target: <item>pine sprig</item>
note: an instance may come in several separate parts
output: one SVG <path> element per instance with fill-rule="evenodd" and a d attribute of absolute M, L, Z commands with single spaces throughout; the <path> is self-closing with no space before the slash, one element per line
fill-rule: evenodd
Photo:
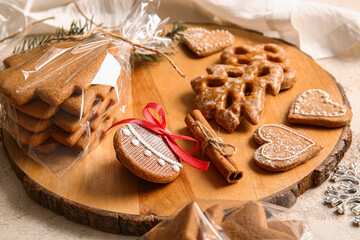
<path fill-rule="evenodd" d="M 23 44 L 14 48 L 13 53 L 13 54 L 18 53 L 24 52 L 44 45 L 52 38 L 55 37 L 62 37 L 78 35 L 82 35 L 87 32 L 91 30 L 93 26 L 93 23 L 92 18 L 90 21 L 86 20 L 84 24 L 79 20 L 77 21 L 73 20 L 68 31 L 65 31 L 63 27 L 58 27 L 55 32 L 54 34 L 44 35 L 39 35 L 35 36 L 32 38 L 24 39 Z"/>
<path fill-rule="evenodd" d="M 173 23 L 171 30 L 165 33 L 164 32 L 164 36 L 169 38 L 175 41 L 181 42 L 183 40 L 184 36 L 183 32 L 186 30 L 186 27 L 181 20 L 178 22 Z"/>
<path fill-rule="evenodd" d="M 22 45 L 15 47 L 12 54 L 24 52 L 44 45 L 49 42 L 50 38 L 58 38 L 77 35 L 82 35 L 89 31 L 93 28 L 93 18 L 91 18 L 90 21 L 86 20 L 84 24 L 81 20 L 71 22 L 70 29 L 67 31 L 64 30 L 63 26 L 57 28 L 54 34 L 44 35 L 37 35 L 32 38 L 28 38 L 24 40 Z M 181 20 L 172 24 L 171 30 L 165 31 L 164 29 L 160 36 L 167 37 L 171 39 L 175 42 L 180 42 L 184 39 L 183 31 L 187 28 Z M 147 55 L 143 54 L 138 54 L 134 53 L 133 56 L 136 62 L 144 61 L 155 62 L 159 62 L 160 55 L 156 54 Z"/>

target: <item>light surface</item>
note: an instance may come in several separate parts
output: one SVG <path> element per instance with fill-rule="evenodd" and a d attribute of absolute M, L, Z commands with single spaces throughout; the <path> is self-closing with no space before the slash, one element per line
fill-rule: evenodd
<path fill-rule="evenodd" d="M 35 203 L 26 195 L 20 182 L 15 175 L 2 150 L 0 156 L 0 237 L 6 239 L 115 239 L 137 239 L 135 238 L 104 233 L 79 224 L 76 224 L 46 209 Z M 352 216 L 344 216 L 340 217 L 334 214 L 334 210 L 329 208 L 323 204 L 324 191 L 330 183 L 326 182 L 321 186 L 315 189 L 311 189 L 299 198 L 297 203 L 293 208 L 303 211 L 307 214 L 309 222 L 313 228 L 316 239 L 328 239 L 335 235 L 339 239 L 357 239 L 359 230 L 351 225 Z M 352 123 L 352 129 L 354 133 L 353 143 L 350 149 L 343 159 L 342 164 L 352 161 L 357 161 L 359 157 L 360 109 L 359 97 L 360 91 L 360 70 L 358 66 L 360 65 L 360 44 L 340 56 L 319 61 L 318 63 L 335 76 L 338 81 L 342 83 L 353 108 L 354 116 Z M 354 10 L 360 11 L 360 2 L 356 0 L 345 0 L 341 1 L 331 0 L 316 0 L 315 2 L 329 3 Z M 205 17 L 193 10 L 187 12 L 189 15 L 182 15 L 184 20 L 191 20 L 204 21 Z M 162 13 L 166 12 L 166 4 L 174 1 L 164 0 L 162 4 Z M 169 12 L 161 15 L 168 16 Z"/>

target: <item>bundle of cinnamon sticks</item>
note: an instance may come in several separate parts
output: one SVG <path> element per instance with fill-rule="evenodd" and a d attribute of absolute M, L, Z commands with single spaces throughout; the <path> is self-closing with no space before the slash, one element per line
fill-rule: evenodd
<path fill-rule="evenodd" d="M 243 174 L 237 165 L 233 158 L 233 154 L 236 152 L 236 148 L 232 144 L 223 143 L 221 139 L 219 139 L 217 135 L 208 122 L 199 110 L 194 110 L 185 117 L 185 122 L 188 128 L 194 137 L 196 139 L 201 143 L 203 151 L 215 166 L 225 178 L 228 183 L 233 183 L 237 182 L 241 178 Z M 229 153 L 228 150 L 229 146 L 233 148 L 233 151 Z"/>

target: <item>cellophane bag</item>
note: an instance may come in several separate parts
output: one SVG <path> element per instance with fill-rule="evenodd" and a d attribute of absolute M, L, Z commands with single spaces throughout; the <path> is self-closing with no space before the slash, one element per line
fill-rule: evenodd
<path fill-rule="evenodd" d="M 55 174 L 62 175 L 70 166 L 83 157 L 97 146 L 102 136 L 113 123 L 119 120 L 126 106 L 128 93 L 128 87 L 131 76 L 131 55 L 135 53 L 148 54 L 153 52 L 146 51 L 136 48 L 131 44 L 104 34 L 96 33 L 90 37 L 80 40 L 73 40 L 55 41 L 36 48 L 9 56 L 3 60 L 4 68 L 0 73 L 0 108 L 1 126 L 17 143 L 26 154 Z M 121 24 L 114 29 L 115 33 L 135 43 L 160 50 L 166 50 L 172 40 L 158 36 L 164 23 L 155 13 L 160 1 L 138 1 L 128 13 Z"/>
<path fill-rule="evenodd" d="M 303 213 L 283 207 L 260 201 L 237 201 L 221 200 L 199 199 L 201 200 L 192 201 L 175 211 L 169 218 L 161 222 L 139 239 L 143 240 L 158 240 L 167 239 L 178 240 L 182 239 L 193 240 L 237 240 L 270 239 L 274 240 L 278 239 L 289 240 L 310 240 L 313 236 Z"/>

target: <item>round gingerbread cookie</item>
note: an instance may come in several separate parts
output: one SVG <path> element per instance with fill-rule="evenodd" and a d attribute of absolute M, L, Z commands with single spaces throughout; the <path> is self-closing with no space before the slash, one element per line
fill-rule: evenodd
<path fill-rule="evenodd" d="M 136 124 L 132 124 L 128 123 L 116 131 L 114 138 L 114 146 L 118 160 L 128 169 L 137 176 L 148 181 L 159 183 L 167 183 L 173 181 L 179 175 L 182 165 L 179 159 L 171 150 L 161 136 L 159 136 Z"/>

